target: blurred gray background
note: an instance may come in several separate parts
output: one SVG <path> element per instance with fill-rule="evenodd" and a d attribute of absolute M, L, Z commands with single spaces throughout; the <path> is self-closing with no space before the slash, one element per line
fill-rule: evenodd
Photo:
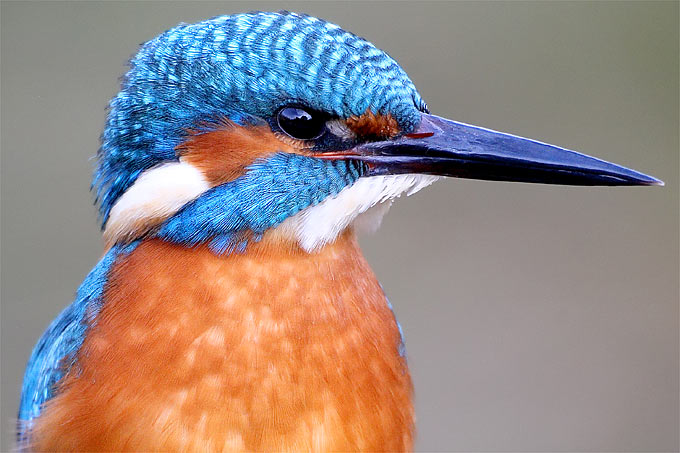
<path fill-rule="evenodd" d="M 140 44 L 181 21 L 194 22 L 216 15 L 253 10 L 289 9 L 323 17 L 371 41 L 397 59 L 414 80 L 433 113 L 579 150 L 662 178 L 665 188 L 579 188 L 454 180 L 447 180 L 395 205 L 378 234 L 362 239 L 364 249 L 391 300 L 404 329 L 416 393 L 419 451 L 677 451 L 679 426 L 678 99 L 678 3 L 368 3 L 131 3 L 1 2 L 2 225 L 2 451 L 10 448 L 22 373 L 32 347 L 47 324 L 70 302 L 77 287 L 103 250 L 88 184 L 108 101 L 115 94 L 126 62 Z"/>

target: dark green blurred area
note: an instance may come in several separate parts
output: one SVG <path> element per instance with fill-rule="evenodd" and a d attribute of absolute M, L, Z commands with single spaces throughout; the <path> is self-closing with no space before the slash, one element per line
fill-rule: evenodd
<path fill-rule="evenodd" d="M 2 293 L 2 451 L 9 450 L 24 364 L 43 329 L 66 305 L 103 250 L 88 185 L 108 100 L 115 95 L 126 62 L 138 45 L 179 22 L 195 22 L 215 15 L 254 10 L 296 10 L 324 18 L 374 42 L 402 64 L 435 114 L 567 147 L 647 173 L 666 181 L 665 188 L 576 188 L 454 180 L 443 181 L 411 198 L 397 202 L 378 234 L 362 239 L 366 253 L 387 292 L 404 329 L 416 391 L 419 451 L 677 451 L 679 418 L 679 176 L 679 2 L 327 3 L 218 3 L 184 2 L 115 3 L 1 2 Z"/>

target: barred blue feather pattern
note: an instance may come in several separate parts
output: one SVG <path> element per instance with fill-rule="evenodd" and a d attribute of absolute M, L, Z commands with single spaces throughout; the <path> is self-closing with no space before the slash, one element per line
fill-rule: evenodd
<path fill-rule="evenodd" d="M 19 412 L 20 423 L 30 422 L 40 414 L 43 404 L 53 396 L 55 384 L 71 369 L 75 362 L 76 355 L 85 337 L 87 329 L 94 323 L 102 305 L 102 297 L 109 272 L 116 260 L 134 250 L 139 242 L 134 242 L 127 245 L 117 245 L 111 248 L 87 276 L 79 288 L 74 302 L 61 312 L 59 316 L 52 322 L 35 347 L 27 365 L 24 377 Z M 27 429 L 31 426 L 19 426 L 19 444 L 21 445 Z"/>
<path fill-rule="evenodd" d="M 247 168 L 244 175 L 231 182 L 217 186 L 207 191 L 162 224 L 155 236 L 165 240 L 191 246 L 207 241 L 214 252 L 219 254 L 245 251 L 248 240 L 258 241 L 265 231 L 278 225 L 287 218 L 310 206 L 318 204 L 327 197 L 336 195 L 345 187 L 354 183 L 365 171 L 363 164 L 357 161 L 345 160 L 325 160 L 291 153 L 277 153 L 267 158 L 258 160 Z"/>
<path fill-rule="evenodd" d="M 361 114 L 369 109 L 375 113 L 390 113 L 397 121 L 402 131 L 408 132 L 414 128 L 426 107 L 411 81 L 395 60 L 365 40 L 343 30 L 338 26 L 313 17 L 291 13 L 268 13 L 256 12 L 218 17 L 192 25 L 179 25 L 143 45 L 132 61 L 119 93 L 110 103 L 108 117 L 93 183 L 99 205 L 102 224 L 106 224 L 110 210 L 117 199 L 143 171 L 161 162 L 176 159 L 175 149 L 190 128 L 199 126 L 203 122 L 225 117 L 233 119 L 241 113 L 269 119 L 281 105 L 297 102 L 342 118 Z"/>

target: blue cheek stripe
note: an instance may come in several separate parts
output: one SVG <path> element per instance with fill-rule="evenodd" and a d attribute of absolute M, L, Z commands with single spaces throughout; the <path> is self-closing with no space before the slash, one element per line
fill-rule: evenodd
<path fill-rule="evenodd" d="M 189 246 L 207 242 L 216 254 L 243 252 L 249 241 L 258 241 L 266 230 L 275 227 L 291 216 L 310 206 L 316 205 L 329 196 L 335 196 L 344 188 L 354 183 L 364 172 L 364 165 L 360 162 L 345 160 L 326 160 L 289 153 L 277 153 L 269 158 L 257 161 L 248 168 L 243 176 L 231 182 L 212 188 L 180 210 L 177 214 L 162 224 L 155 236 L 164 240 Z"/>
<path fill-rule="evenodd" d="M 22 422 L 30 421 L 40 414 L 43 404 L 54 396 L 55 385 L 76 365 L 76 357 L 87 333 L 88 328 L 96 322 L 96 318 L 103 304 L 102 296 L 112 267 L 117 259 L 130 253 L 136 248 L 138 241 L 125 245 L 114 245 L 87 276 L 77 291 L 75 301 L 65 309 L 60 314 L 49 326 L 35 347 L 28 362 L 24 377 L 18 419 Z M 19 444 L 25 441 L 26 427 L 19 427 Z"/>

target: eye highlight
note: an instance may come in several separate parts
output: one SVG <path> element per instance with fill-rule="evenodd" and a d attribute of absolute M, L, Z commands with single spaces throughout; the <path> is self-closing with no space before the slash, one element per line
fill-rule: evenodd
<path fill-rule="evenodd" d="M 326 122 L 328 117 L 322 113 L 297 107 L 283 107 L 277 114 L 277 122 L 280 129 L 288 135 L 296 139 L 307 140 L 318 138 L 326 131 Z"/>

